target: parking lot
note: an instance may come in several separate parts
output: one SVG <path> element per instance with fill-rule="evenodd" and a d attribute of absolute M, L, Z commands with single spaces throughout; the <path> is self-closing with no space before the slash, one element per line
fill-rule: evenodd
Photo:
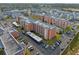
<path fill-rule="evenodd" d="M 56 47 L 54 50 L 54 45 L 52 45 L 50 46 L 46 44 L 42 43 L 40 43 L 40 44 L 35 41 L 27 35 L 24 36 L 26 36 L 28 41 L 29 41 L 35 46 L 45 55 L 50 55 L 48 54 L 53 55 L 58 55 L 62 53 L 66 48 L 72 40 L 72 38 L 75 36 L 71 37 L 67 36 L 69 35 L 63 34 L 62 35 L 61 41 L 62 43 L 58 46 L 55 45 Z"/>
<path fill-rule="evenodd" d="M 50 55 L 59 55 L 65 48 L 69 43 L 71 38 L 68 36 L 64 34 L 62 36 L 61 41 L 62 43 L 57 46 L 56 44 L 55 46 L 53 45 L 49 46 L 49 45 L 42 43 L 38 43 L 27 35 L 28 34 L 24 35 L 26 34 L 22 34 L 21 36 L 27 38 L 26 39 L 26 41 L 30 42 L 30 45 L 33 45 L 35 48 L 36 49 L 41 53 L 39 54 Z M 35 54 L 37 52 L 35 51 L 34 50 L 32 54 Z M 24 36 L 22 36 L 22 35 L 23 35 Z"/>
<path fill-rule="evenodd" d="M 32 42 L 28 39 L 30 38 L 24 35 L 25 34 L 20 33 L 20 39 L 17 41 L 22 42 L 24 42 L 26 46 L 24 47 L 30 51 L 32 55 L 36 55 L 38 52 L 40 55 L 44 55 L 43 54 Z M 30 46 L 33 48 L 31 52 L 29 47 L 28 49 L 29 46 L 30 48 Z"/>
<path fill-rule="evenodd" d="M 0 28 L 1 26 L 4 30 L 3 35 L 1 37 L 0 35 L 1 39 L 2 43 L 3 43 L 6 54 L 11 55 L 12 54 L 13 55 L 14 54 L 21 49 L 22 49 L 14 40 L 10 35 L 9 32 L 12 28 L 11 29 L 12 25 L 11 27 L 10 23 L 2 22 Z M 5 26 L 5 24 L 6 24 L 6 25 Z"/>
<path fill-rule="evenodd" d="M 39 48 L 39 51 L 43 53 L 45 55 L 49 55 L 49 54 L 51 55 L 54 54 L 52 55 L 59 54 L 61 50 L 59 46 L 56 47 L 56 49 L 51 48 L 51 47 L 46 44 L 42 43 L 38 43 L 31 38 L 26 35 L 25 35 L 27 39 L 27 41 L 31 42 L 33 46 L 34 45 L 38 50 Z M 52 44 L 52 46 L 53 46 L 53 45 Z"/>
<path fill-rule="evenodd" d="M 71 37 L 66 34 L 63 34 L 61 39 L 61 44 L 58 43 L 57 44 L 56 43 L 53 45 L 50 46 L 49 45 L 43 43 L 38 43 L 28 36 L 28 35 L 25 35 L 21 33 L 21 35 L 23 37 L 23 39 L 21 38 L 21 40 L 19 42 L 25 42 L 25 39 L 29 43 L 26 45 L 26 48 L 27 48 L 31 46 L 33 47 L 33 50 L 32 51 L 30 51 L 32 55 L 40 54 L 40 55 L 59 55 L 61 52 L 63 52 L 63 51 L 65 48 L 69 44 L 69 42 L 71 42 L 71 40 L 70 39 L 72 39 L 72 36 Z M 2 23 L 2 22 L 0 22 L 1 25 L 0 25 L 0 27 L 4 28 L 6 30 L 7 33 L 9 30 L 14 29 L 14 27 L 13 28 L 11 22 L 5 23 L 5 22 Z M 8 28 L 6 29 L 6 27 Z M 7 38 L 6 36 L 5 38 Z M 15 28 L 16 29 L 16 28 Z M 58 44 L 58 45 L 57 45 Z"/>

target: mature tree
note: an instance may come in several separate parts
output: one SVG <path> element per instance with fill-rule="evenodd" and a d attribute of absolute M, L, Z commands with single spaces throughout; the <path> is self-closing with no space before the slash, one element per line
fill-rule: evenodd
<path fill-rule="evenodd" d="M 77 29 L 79 29 L 79 25 L 78 24 Z"/>
<path fill-rule="evenodd" d="M 3 55 L 4 53 L 4 51 L 1 47 L 0 49 L 0 55 Z"/>
<path fill-rule="evenodd" d="M 60 34 L 56 34 L 55 38 L 56 40 L 60 40 L 61 36 Z"/>
<path fill-rule="evenodd" d="M 69 31 L 73 28 L 71 26 L 67 26 L 65 30 L 63 31 L 65 32 Z"/>

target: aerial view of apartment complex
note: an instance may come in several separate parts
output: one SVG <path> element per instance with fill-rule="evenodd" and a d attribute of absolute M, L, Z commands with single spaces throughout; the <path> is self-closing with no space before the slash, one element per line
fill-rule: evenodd
<path fill-rule="evenodd" d="M 0 55 L 79 55 L 79 8 L 79 4 L 21 4 L 23 3 L 15 4 L 11 4 L 7 3 L 9 4 L 0 4 Z"/>

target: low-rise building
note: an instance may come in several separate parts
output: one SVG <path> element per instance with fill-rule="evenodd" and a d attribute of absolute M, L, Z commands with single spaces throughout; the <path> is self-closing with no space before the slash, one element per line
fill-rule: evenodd
<path fill-rule="evenodd" d="M 5 39 L 6 38 L 2 38 L 5 36 L 2 37 L 0 38 L 3 44 L 5 53 L 7 55 L 23 55 L 24 53 L 24 49 L 20 44 L 13 36 L 11 33 L 12 31 L 8 33 L 7 34 L 7 38 Z"/>
<path fill-rule="evenodd" d="M 0 29 L 0 36 L 3 35 L 4 30 L 1 28 Z"/>
<path fill-rule="evenodd" d="M 0 40 L 0 48 L 4 48 L 3 44 L 2 43 L 1 38 Z"/>
<path fill-rule="evenodd" d="M 14 30 L 13 29 L 11 33 L 16 40 L 20 35 L 18 31 Z"/>

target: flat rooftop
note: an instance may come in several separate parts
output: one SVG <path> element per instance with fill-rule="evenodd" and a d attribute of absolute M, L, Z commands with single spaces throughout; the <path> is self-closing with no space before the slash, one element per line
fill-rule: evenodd
<path fill-rule="evenodd" d="M 15 22 L 13 22 L 14 25 L 18 27 L 19 25 Z"/>
<path fill-rule="evenodd" d="M 3 44 L 2 43 L 0 38 L 0 48 L 4 48 Z"/>
<path fill-rule="evenodd" d="M 27 34 L 33 38 L 35 40 L 39 42 L 43 40 L 43 39 L 31 32 L 27 32 Z"/>
<path fill-rule="evenodd" d="M 15 37 L 14 39 L 9 33 L 7 33 L 7 37 L 5 39 L 4 37 L 3 39 L 4 35 L 1 39 L 4 46 L 4 49 L 7 55 L 15 55 L 17 52 L 22 51 L 22 47 L 15 41 Z"/>
<path fill-rule="evenodd" d="M 51 25 L 47 23 L 42 22 L 42 21 L 39 20 L 34 23 L 37 24 L 44 27 L 45 28 L 47 28 L 52 29 L 57 27 L 55 25 Z"/>
<path fill-rule="evenodd" d="M 22 16 L 24 17 L 21 16 L 24 22 L 28 23 L 32 23 L 37 24 L 44 27 L 45 28 L 51 29 L 56 28 L 57 28 L 57 26 L 48 24 L 43 22 L 39 20 L 35 21 L 37 20 L 31 20 L 33 19 L 29 18 Z"/>

